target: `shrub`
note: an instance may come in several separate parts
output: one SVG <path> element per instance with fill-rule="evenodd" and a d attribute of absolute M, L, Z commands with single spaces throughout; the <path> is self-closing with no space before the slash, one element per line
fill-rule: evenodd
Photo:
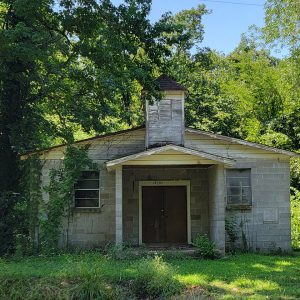
<path fill-rule="evenodd" d="M 70 299 L 75 300 L 95 299 L 104 300 L 111 300 L 119 298 L 117 294 L 117 289 L 106 283 L 98 276 L 89 276 L 86 278 L 82 278 L 79 284 L 71 291 L 71 295 Z"/>
<path fill-rule="evenodd" d="M 291 188 L 291 193 L 292 191 L 291 198 L 291 217 L 292 229 L 291 227 L 292 233 L 291 231 L 292 237 L 292 245 L 295 250 L 300 248 L 300 191 L 294 188 Z"/>
<path fill-rule="evenodd" d="M 236 247 L 235 243 L 238 239 L 238 228 L 237 219 L 234 217 L 230 217 L 232 218 L 226 218 L 225 221 L 225 230 L 229 240 L 230 246 L 230 251 L 234 252 L 236 251 Z"/>
<path fill-rule="evenodd" d="M 132 281 L 132 289 L 136 297 L 143 299 L 165 298 L 178 293 L 182 290 L 183 286 L 179 281 L 174 278 L 175 271 L 173 267 L 169 264 L 163 261 L 161 257 L 156 256 L 152 259 L 147 259 L 145 258 L 140 261 L 137 266 L 137 274 L 136 278 Z"/>
<path fill-rule="evenodd" d="M 219 255 L 215 248 L 215 246 L 213 242 L 209 240 L 210 239 L 206 236 L 208 235 L 198 234 L 193 244 L 196 248 L 197 246 L 197 251 L 200 256 L 204 258 L 211 258 L 209 259 L 217 258 Z"/>
<path fill-rule="evenodd" d="M 7 278 L 3 279 L 0 279 L 0 299 L 9 299 L 20 300 L 24 299 L 31 300 L 57 299 L 69 299 L 69 293 L 68 289 L 69 287 L 69 283 L 62 284 L 62 281 L 58 279 L 44 278 L 21 278 L 17 279 L 13 278 Z"/>

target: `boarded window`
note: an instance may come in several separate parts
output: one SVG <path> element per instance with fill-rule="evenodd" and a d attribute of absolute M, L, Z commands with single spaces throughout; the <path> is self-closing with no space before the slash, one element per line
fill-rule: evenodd
<path fill-rule="evenodd" d="M 100 207 L 99 196 L 99 172 L 97 171 L 83 171 L 79 179 L 75 185 L 75 207 L 84 208 Z"/>
<path fill-rule="evenodd" d="M 252 194 L 251 193 L 251 169 L 227 169 L 226 172 L 227 197 L 227 205 L 251 205 Z"/>

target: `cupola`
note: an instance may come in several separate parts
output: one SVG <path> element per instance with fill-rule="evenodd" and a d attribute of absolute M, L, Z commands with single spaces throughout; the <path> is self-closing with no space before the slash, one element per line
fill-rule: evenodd
<path fill-rule="evenodd" d="M 148 100 L 146 103 L 146 148 L 156 147 L 168 144 L 184 145 L 184 132 L 185 128 L 184 113 L 184 103 L 186 91 L 184 87 L 164 74 L 156 79 L 160 89 L 163 93 L 163 96 L 161 100 L 154 100 L 151 104 Z"/>

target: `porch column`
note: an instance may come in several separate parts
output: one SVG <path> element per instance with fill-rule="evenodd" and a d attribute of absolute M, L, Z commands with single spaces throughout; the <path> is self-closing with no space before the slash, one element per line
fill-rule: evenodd
<path fill-rule="evenodd" d="M 122 166 L 117 166 L 115 172 L 115 212 L 116 220 L 115 218 L 116 233 L 115 231 L 116 237 L 116 245 L 118 245 L 122 244 L 123 240 L 123 228 L 122 207 Z"/>
<path fill-rule="evenodd" d="M 210 238 L 215 244 L 217 249 L 223 254 L 225 254 L 225 186 L 224 165 L 215 165 L 209 168 L 209 214 L 210 234 Z"/>

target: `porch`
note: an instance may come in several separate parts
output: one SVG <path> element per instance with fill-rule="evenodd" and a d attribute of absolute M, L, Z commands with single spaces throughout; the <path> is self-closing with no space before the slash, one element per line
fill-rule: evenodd
<path fill-rule="evenodd" d="M 177 148 L 161 150 L 163 147 L 146 151 L 137 157 L 128 157 L 106 163 L 108 168 L 115 170 L 116 216 L 116 244 L 126 242 L 137 245 L 145 244 L 151 247 L 179 247 L 191 244 L 198 233 L 207 234 L 221 252 L 225 252 L 225 185 L 224 168 L 233 164 L 233 161 L 192 150 L 194 153 L 186 153 L 188 149 L 177 146 L 171 146 Z"/>

